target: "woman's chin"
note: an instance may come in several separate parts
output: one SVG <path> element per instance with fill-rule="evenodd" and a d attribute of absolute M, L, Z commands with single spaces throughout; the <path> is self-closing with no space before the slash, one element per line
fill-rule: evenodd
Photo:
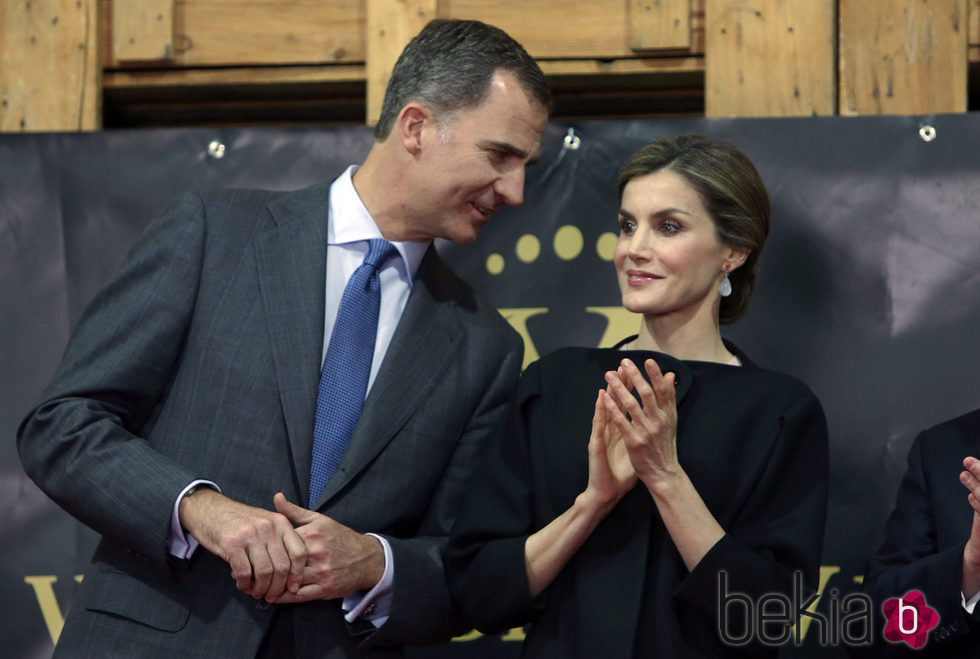
<path fill-rule="evenodd" d="M 655 314 L 656 310 L 648 303 L 632 300 L 628 298 L 624 298 L 622 301 L 623 308 L 633 313 L 645 315 Z"/>

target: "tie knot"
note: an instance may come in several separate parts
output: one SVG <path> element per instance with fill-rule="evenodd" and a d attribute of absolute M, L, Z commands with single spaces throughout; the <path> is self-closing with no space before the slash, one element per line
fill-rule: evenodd
<path fill-rule="evenodd" d="M 369 250 L 362 265 L 366 265 L 376 270 L 389 258 L 397 252 L 397 248 L 391 243 L 384 239 L 369 239 Z"/>

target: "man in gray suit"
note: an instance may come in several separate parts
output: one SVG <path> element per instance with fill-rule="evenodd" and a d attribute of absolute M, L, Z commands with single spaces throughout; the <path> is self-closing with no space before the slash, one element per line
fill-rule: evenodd
<path fill-rule="evenodd" d="M 404 644 L 446 639 L 459 628 L 442 573 L 442 551 L 475 457 L 498 421 L 515 383 L 523 354 L 520 340 L 498 313 L 445 267 L 430 242 L 437 237 L 468 244 L 501 205 L 522 203 L 525 166 L 537 155 L 551 100 L 540 69 L 519 45 L 498 29 L 473 21 L 433 21 L 406 47 L 391 76 L 373 147 L 362 166 L 350 168 L 335 181 L 288 193 L 230 190 L 185 195 L 153 223 L 80 320 L 56 376 L 18 431 L 18 446 L 26 471 L 57 503 L 103 536 L 66 620 L 57 651 L 71 657 L 389 656 Z M 363 407 L 331 478 L 311 487 L 320 457 L 314 457 L 314 420 L 338 414 L 317 400 L 320 374 L 347 281 L 381 237 L 395 246 L 377 270 L 381 299 L 376 341 Z"/>

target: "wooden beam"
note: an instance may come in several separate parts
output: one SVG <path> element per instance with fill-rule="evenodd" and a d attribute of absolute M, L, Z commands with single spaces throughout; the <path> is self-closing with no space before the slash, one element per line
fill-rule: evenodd
<path fill-rule="evenodd" d="M 689 50 L 691 46 L 691 0 L 630 0 L 629 25 L 632 51 L 659 50 Z"/>
<path fill-rule="evenodd" d="M 21 2 L 0 1 L 0 132 L 11 132 L 97 130 L 101 124 L 101 68 L 98 61 L 98 0 L 32 0 Z"/>
<path fill-rule="evenodd" d="M 366 62 L 366 13 L 369 0 L 174 0 L 172 58 L 176 67 L 336 64 L 355 64 Z M 632 47 L 630 0 L 590 0 L 586 3 L 570 3 L 566 0 L 437 0 L 438 17 L 478 19 L 503 28 L 538 59 L 628 59 L 638 56 Z M 681 0 L 690 4 L 690 46 L 685 54 L 698 55 L 704 52 L 704 0 Z M 127 64 L 112 53 L 112 21 L 106 21 L 102 37 L 107 46 L 103 63 L 106 68 L 118 68 Z M 382 13 L 388 5 L 397 13 L 405 0 L 372 0 Z M 105 16 L 113 15 L 114 0 L 100 0 Z"/>
<path fill-rule="evenodd" d="M 971 47 L 975 47 L 980 46 L 980 0 L 968 0 L 968 42 Z"/>
<path fill-rule="evenodd" d="M 548 60 L 539 62 L 540 68 L 547 77 L 575 76 L 644 75 L 665 73 L 700 72 L 704 70 L 704 57 L 665 57 L 663 58 L 604 60 Z"/>
<path fill-rule="evenodd" d="M 176 66 L 211 66 L 286 65 L 320 63 L 352 63 L 364 61 L 365 0 L 207 0 L 173 0 L 173 31 L 172 58 Z M 104 65 L 109 68 L 118 67 L 123 63 L 108 49 Z M 122 1 L 102 0 L 103 5 L 114 5 Z M 111 34 L 103 36 L 112 44 Z M 107 32 L 112 26 L 110 21 L 105 28 Z"/>
<path fill-rule="evenodd" d="M 833 115 L 835 108 L 834 48 L 836 30 L 834 3 L 790 0 L 706 0 L 705 61 L 705 108 L 707 116 L 788 116 Z M 864 3 L 864 11 L 870 12 L 869 5 Z"/>
<path fill-rule="evenodd" d="M 847 115 L 922 114 L 967 111 L 968 10 L 966 0 L 899 0 L 874 4 L 876 11 L 869 12 L 866 0 L 840 0 L 840 112 Z"/>
<path fill-rule="evenodd" d="M 344 65 L 221 68 L 215 69 L 180 69 L 168 68 L 133 71 L 121 70 L 103 72 L 103 88 L 108 89 L 126 89 L 168 87 L 196 87 L 248 85 L 267 85 L 362 82 L 367 79 L 364 65 Z M 546 76 L 557 78 L 569 76 L 626 76 L 697 72 L 704 71 L 703 57 L 660 57 L 662 58 L 606 60 L 547 60 L 539 63 Z"/>
<path fill-rule="evenodd" d="M 366 0 L 367 11 L 366 47 L 367 57 L 365 66 L 367 75 L 366 122 L 370 125 L 376 123 L 381 111 L 386 86 L 395 62 L 407 43 L 431 20 L 437 16 L 437 0 Z"/>
<path fill-rule="evenodd" d="M 363 65 L 301 66 L 201 69 L 152 69 L 136 71 L 110 71 L 103 74 L 103 89 L 149 89 L 163 87 L 181 87 L 198 88 L 211 87 L 280 85 L 299 84 L 319 84 L 365 82 L 365 70 Z"/>
<path fill-rule="evenodd" d="M 174 0 L 115 0 L 112 9 L 112 55 L 118 62 L 168 61 L 173 58 L 173 40 Z"/>
<path fill-rule="evenodd" d="M 535 59 L 584 58 L 604 59 L 628 58 L 637 56 L 632 47 L 631 20 L 632 0 L 589 0 L 585 2 L 570 2 L 566 0 L 439 0 L 439 16 L 445 18 L 463 18 L 480 20 L 500 27 L 523 45 Z M 704 0 L 690 0 L 691 39 L 690 52 L 696 54 L 704 52 Z"/>

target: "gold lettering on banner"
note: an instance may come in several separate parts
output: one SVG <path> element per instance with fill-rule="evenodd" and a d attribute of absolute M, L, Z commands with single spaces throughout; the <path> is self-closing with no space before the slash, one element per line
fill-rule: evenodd
<path fill-rule="evenodd" d="M 808 612 L 814 612 L 817 608 L 824 592 L 825 588 L 831 577 L 840 572 L 842 567 L 830 565 L 828 566 L 821 565 L 818 585 L 817 596 L 813 602 L 807 609 Z M 814 619 L 808 616 L 800 618 L 799 623 L 800 639 L 805 639 L 811 622 Z M 795 624 L 792 633 L 794 637 L 796 633 Z"/>
<path fill-rule="evenodd" d="M 617 342 L 626 337 L 637 333 L 642 318 L 641 314 L 631 312 L 621 306 L 596 306 L 585 308 L 586 312 L 603 316 L 609 322 L 597 347 L 602 348 L 612 347 Z"/>
<path fill-rule="evenodd" d="M 520 335 L 524 342 L 524 360 L 522 365 L 522 369 L 527 367 L 531 363 L 537 360 L 539 356 L 527 327 L 527 321 L 532 317 L 546 313 L 549 309 L 545 307 L 536 308 L 502 308 L 498 309 L 499 312 Z"/>
<path fill-rule="evenodd" d="M 24 581 L 33 588 L 39 606 L 53 644 L 56 644 L 60 636 L 64 622 L 64 617 L 54 592 L 53 584 L 57 582 L 57 575 L 40 575 L 36 576 L 25 576 Z M 81 583 L 83 575 L 79 574 L 74 576 L 76 583 Z"/>
<path fill-rule="evenodd" d="M 516 627 L 509 630 L 500 636 L 500 640 L 506 642 L 519 642 L 523 641 L 525 637 L 525 633 L 522 627 Z M 468 642 L 476 640 L 484 636 L 482 633 L 476 630 L 471 630 L 470 632 L 453 638 L 452 642 Z"/>
<path fill-rule="evenodd" d="M 806 610 L 812 614 L 816 611 L 830 579 L 841 571 L 841 567 L 833 565 L 821 566 L 818 587 L 815 599 Z M 509 630 L 500 637 L 500 641 L 515 642 L 524 641 L 525 633 L 523 627 L 516 627 Z M 473 630 L 468 633 L 454 638 L 453 642 L 467 642 L 476 640 L 484 636 L 479 631 Z M 813 618 L 809 617 L 802 617 L 799 621 L 800 640 L 805 639 Z M 860 583 L 864 580 L 862 576 L 857 576 L 852 578 L 855 583 Z M 791 638 L 796 636 L 796 629 L 794 625 Z"/>
<path fill-rule="evenodd" d="M 452 639 L 453 642 L 468 642 L 476 640 L 482 637 L 484 635 L 482 633 L 474 629 L 467 633 L 457 636 Z"/>
<path fill-rule="evenodd" d="M 636 333 L 640 325 L 641 315 L 629 311 L 620 306 L 592 306 L 584 308 L 586 312 L 604 317 L 607 321 L 607 325 L 597 347 L 610 347 L 623 338 Z M 524 342 L 524 360 L 521 368 L 525 368 L 540 357 L 528 329 L 527 323 L 530 318 L 547 313 L 550 309 L 546 307 L 530 307 L 528 308 L 498 308 L 499 312 L 520 335 Z"/>

